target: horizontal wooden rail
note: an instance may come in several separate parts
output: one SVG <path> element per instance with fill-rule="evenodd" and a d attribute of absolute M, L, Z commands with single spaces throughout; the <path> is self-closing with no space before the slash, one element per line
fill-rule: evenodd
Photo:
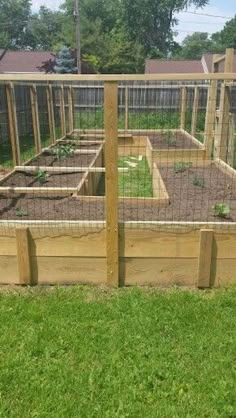
<path fill-rule="evenodd" d="M 89 149 L 88 150 L 84 149 L 80 150 L 81 149 L 75 149 L 74 151 L 73 149 L 73 154 L 83 154 L 81 155 L 86 154 L 84 155 L 90 154 L 94 154 L 98 152 L 98 150 L 96 149 L 93 150 Z M 53 155 L 54 154 L 53 152 L 53 148 L 45 148 L 41 151 L 44 153 L 49 153 Z"/>
<path fill-rule="evenodd" d="M 103 167 L 65 167 L 33 166 L 15 166 L 15 171 L 23 172 L 28 173 L 34 173 L 38 171 L 44 171 L 52 174 L 55 173 L 71 173 L 84 172 L 88 171 L 94 173 L 103 173 L 107 170 Z M 120 172 L 128 172 L 133 169 L 131 168 L 122 167 L 117 169 Z"/>
<path fill-rule="evenodd" d="M 0 189 L 0 194 L 6 193 L 9 194 L 45 194 L 62 195 L 66 195 L 78 192 L 76 187 L 13 187 L 1 186 Z"/>
<path fill-rule="evenodd" d="M 0 74 L 0 82 L 9 81 L 24 81 L 28 82 L 33 81 L 43 81 L 47 82 L 54 81 L 59 82 L 59 81 L 67 83 L 78 81 L 146 81 L 183 81 L 226 80 L 236 80 L 236 73 L 208 73 L 174 74 L 129 74 L 125 75 L 123 74 L 91 75 L 78 75 L 42 74 Z"/>

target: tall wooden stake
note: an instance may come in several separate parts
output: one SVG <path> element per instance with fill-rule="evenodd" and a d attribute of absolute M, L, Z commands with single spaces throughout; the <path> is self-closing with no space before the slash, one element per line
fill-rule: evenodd
<path fill-rule="evenodd" d="M 127 85 L 125 88 L 125 130 L 128 130 L 129 126 L 129 89 Z"/>
<path fill-rule="evenodd" d="M 35 85 L 34 85 L 30 87 L 30 94 L 31 104 L 32 116 L 33 128 L 34 136 L 34 140 L 36 152 L 37 154 L 41 152 L 41 137 L 40 132 L 39 115 L 38 102 L 37 93 L 37 89 Z"/>
<path fill-rule="evenodd" d="M 65 108 L 64 90 L 63 84 L 59 89 L 59 95 L 60 109 L 60 113 L 61 129 L 61 133 L 62 137 L 66 136 L 66 125 Z"/>
<path fill-rule="evenodd" d="M 180 125 L 180 129 L 185 129 L 186 119 L 187 101 L 187 89 L 186 87 L 182 87 L 181 100 L 181 116 Z"/>
<path fill-rule="evenodd" d="M 197 85 L 194 90 L 194 98 L 192 114 L 191 131 L 191 135 L 195 137 L 197 125 L 198 107 L 199 99 L 199 89 Z"/>
<path fill-rule="evenodd" d="M 20 284 L 25 285 L 31 285 L 33 284 L 31 264 L 30 252 L 29 237 L 29 231 L 27 227 L 20 227 L 16 229 L 17 256 L 18 260 L 19 280 Z"/>
<path fill-rule="evenodd" d="M 48 112 L 49 120 L 49 124 L 51 143 L 55 145 L 56 139 L 55 118 L 54 112 L 53 97 L 52 86 L 50 85 L 46 87 L 47 98 Z"/>
<path fill-rule="evenodd" d="M 228 160 L 227 159 L 227 152 L 229 135 L 230 115 L 230 87 L 226 85 L 226 83 L 222 81 L 221 92 L 219 122 L 218 128 L 216 134 L 216 138 L 215 157 L 220 158 L 224 161 Z M 234 52 L 233 48 L 226 49 L 225 62 L 225 67 L 224 72 L 227 73 L 233 72 Z"/>
<path fill-rule="evenodd" d="M 209 288 L 211 285 L 211 277 L 212 255 L 213 243 L 214 231 L 212 230 L 201 230 L 200 235 L 200 244 L 199 255 L 198 278 L 198 287 L 201 288 Z"/>
<path fill-rule="evenodd" d="M 213 142 L 214 138 L 214 134 L 216 115 L 216 111 L 217 89 L 217 82 L 216 80 L 212 80 L 208 91 L 207 106 L 206 114 L 205 127 L 205 136 L 204 140 L 206 153 L 206 158 L 211 160 L 212 154 Z"/>
<path fill-rule="evenodd" d="M 8 83 L 6 86 L 7 105 L 8 109 L 8 117 L 9 125 L 10 137 L 12 152 L 12 154 L 14 166 L 20 164 L 20 150 L 19 139 L 18 126 L 16 108 L 15 94 L 14 87 L 13 83 Z"/>
<path fill-rule="evenodd" d="M 106 172 L 105 176 L 106 190 L 106 227 L 107 259 L 107 283 L 112 286 L 119 286 L 119 264 L 118 223 L 118 91 L 117 82 L 104 82 L 104 117 L 105 139 L 105 164 Z"/>
<path fill-rule="evenodd" d="M 73 93 L 72 86 L 69 86 L 68 89 L 68 98 L 69 116 L 69 129 L 70 133 L 74 131 L 74 108 Z"/>

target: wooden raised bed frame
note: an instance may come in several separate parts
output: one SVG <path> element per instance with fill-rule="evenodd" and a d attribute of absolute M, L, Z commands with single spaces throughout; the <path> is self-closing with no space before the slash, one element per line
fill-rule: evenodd
<path fill-rule="evenodd" d="M 106 284 L 114 286 L 123 285 L 155 285 L 170 286 L 174 285 L 195 286 L 202 288 L 214 286 L 225 286 L 236 282 L 236 223 L 229 223 L 145 222 L 131 222 L 119 223 L 117 213 L 118 200 L 117 187 L 117 172 L 114 168 L 118 157 L 117 134 L 117 82 L 138 80 L 161 81 L 189 81 L 210 80 L 214 90 L 214 80 L 235 81 L 236 77 L 227 64 L 227 72 L 214 74 L 117 75 L 70 76 L 50 75 L 0 75 L 0 81 L 8 83 L 8 102 L 11 125 L 11 138 L 15 165 L 20 166 L 20 161 L 14 104 L 13 82 L 59 81 L 94 80 L 103 81 L 105 85 L 105 141 L 112 139 L 105 152 L 111 158 L 106 165 L 106 178 L 107 194 L 105 199 L 106 215 L 106 222 L 34 221 L 0 221 L 0 283 L 29 285 L 40 284 L 60 284 L 79 283 Z M 222 161 L 220 157 L 215 161 L 221 168 L 235 175 L 235 171 Z M 208 151 L 205 159 L 209 159 L 209 144 L 212 139 L 212 132 L 208 132 L 203 152 Z M 51 120 L 53 116 L 53 109 L 50 102 L 52 97 L 49 85 L 48 94 Z M 55 129 L 51 129 L 52 143 L 55 143 Z M 35 89 L 32 93 L 33 104 L 36 109 Z M 71 133 L 73 133 L 73 120 L 70 116 Z M 35 134 L 38 127 L 37 120 L 35 120 Z M 224 141 L 223 133 L 220 138 L 220 144 Z M 143 151 L 147 153 L 147 147 L 143 144 Z M 224 98 L 221 105 L 226 107 Z M 64 119 L 63 108 L 60 115 Z M 139 143 L 137 147 L 140 153 Z"/>

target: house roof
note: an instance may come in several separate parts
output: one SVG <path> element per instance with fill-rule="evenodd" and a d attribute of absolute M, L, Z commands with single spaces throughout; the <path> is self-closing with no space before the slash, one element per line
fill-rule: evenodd
<path fill-rule="evenodd" d="M 160 59 L 150 59 L 146 60 L 145 67 L 145 74 L 153 74 L 158 73 L 156 74 L 177 73 L 175 74 L 184 73 L 208 73 L 212 72 L 213 55 L 212 53 L 208 53 L 203 55 L 201 60 L 178 60 L 166 59 L 168 60 Z M 219 64 L 219 72 L 224 72 L 224 61 Z M 234 70 L 236 73 L 236 54 L 234 57 Z"/>
<path fill-rule="evenodd" d="M 12 51 L 0 49 L 0 73 L 40 73 L 40 67 L 47 61 L 55 59 L 55 57 L 52 52 L 42 51 Z"/>

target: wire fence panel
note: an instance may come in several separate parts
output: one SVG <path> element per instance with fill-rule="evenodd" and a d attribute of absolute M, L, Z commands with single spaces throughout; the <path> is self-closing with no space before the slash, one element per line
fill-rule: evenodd
<path fill-rule="evenodd" d="M 128 277 L 126 283 L 131 284 L 135 282 L 134 271 L 144 269 L 148 283 L 152 271 L 148 266 L 148 258 L 155 259 L 152 269 L 158 268 L 156 258 L 162 258 L 162 271 L 168 270 L 167 279 L 171 274 L 167 263 L 176 274 L 181 263 L 181 277 L 185 277 L 181 258 L 191 259 L 179 230 L 192 233 L 189 245 L 194 254 L 194 264 L 198 261 L 195 230 L 208 229 L 216 225 L 223 231 L 235 225 L 236 212 L 235 93 L 235 82 L 223 79 L 191 80 L 186 75 L 186 80 L 153 81 L 137 80 L 118 81 L 114 80 L 97 81 L 85 80 L 79 82 L 71 80 L 4 82 L 0 85 L 1 98 L 0 102 L 1 168 L 0 191 L 0 228 L 12 228 L 17 225 L 25 228 L 37 227 L 37 234 L 34 230 L 18 233 L 19 241 L 28 246 L 33 239 L 34 245 L 27 253 L 34 264 L 32 277 L 45 277 L 48 253 L 56 264 L 61 253 L 67 259 L 65 274 L 68 280 L 76 277 L 74 264 L 84 267 L 91 280 L 97 282 L 106 270 L 108 284 L 117 285 L 121 276 Z M 201 234 L 201 249 L 214 238 L 203 230 Z M 209 282 L 209 274 L 199 268 L 199 283 Z M 201 250 L 199 260 L 205 258 L 205 251 Z M 96 269 L 92 267 L 92 258 L 96 259 Z M 163 238 L 155 249 L 153 243 Z M 64 227 L 69 228 L 62 234 L 58 232 Z M 58 248 L 53 244 L 54 232 Z M 40 233 L 44 242 L 38 241 Z M 27 278 L 31 268 L 28 263 Z M 170 243 L 170 253 L 167 247 L 166 242 Z"/>

